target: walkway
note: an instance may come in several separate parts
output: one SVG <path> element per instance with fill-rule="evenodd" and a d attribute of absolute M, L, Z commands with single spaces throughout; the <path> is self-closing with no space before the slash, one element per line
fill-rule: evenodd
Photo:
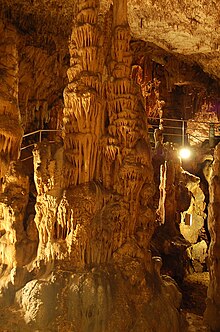
<path fill-rule="evenodd" d="M 190 120 L 190 131 L 187 127 L 188 121 L 184 120 L 172 119 L 163 118 L 162 120 L 164 141 L 172 142 L 177 144 L 183 146 L 187 143 L 201 144 L 204 140 L 208 140 L 211 148 L 215 145 L 215 134 L 219 135 L 220 122 L 215 123 L 205 122 L 201 122 Z M 32 158 L 32 150 L 35 144 L 42 141 L 44 138 L 48 138 L 48 134 L 52 132 L 57 133 L 63 131 L 59 130 L 45 129 L 41 129 L 25 134 L 23 137 L 23 145 L 21 149 L 21 155 L 20 160 L 23 161 Z M 155 129 L 158 128 L 161 118 L 148 118 L 148 129 L 150 137 L 151 143 L 154 144 L 154 140 L 153 135 Z M 197 135 L 199 134 L 194 135 L 192 134 L 193 130 L 197 131 L 202 125 L 203 129 L 203 135 Z M 30 151 L 30 155 L 26 157 L 22 157 L 22 152 L 29 149 Z M 28 137 L 28 144 L 26 145 L 24 144 Z M 49 142 L 54 142 L 53 140 Z"/>

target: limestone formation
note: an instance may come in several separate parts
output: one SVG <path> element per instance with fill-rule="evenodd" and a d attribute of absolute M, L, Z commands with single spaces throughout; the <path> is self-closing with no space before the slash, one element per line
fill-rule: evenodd
<path fill-rule="evenodd" d="M 186 184 L 186 186 L 191 194 L 191 200 L 189 208 L 182 213 L 181 218 L 180 228 L 181 232 L 188 241 L 193 244 L 197 242 L 199 235 L 200 230 L 204 227 L 204 222 L 205 216 L 204 211 L 205 207 L 204 198 L 204 194 L 200 187 L 199 182 L 200 184 L 200 179 L 187 172 L 183 172 L 183 179 Z"/>
<path fill-rule="evenodd" d="M 22 251 L 21 244 L 25 237 L 25 233 L 23 225 L 23 221 L 26 207 L 28 202 L 29 184 L 28 177 L 18 171 L 21 166 L 20 167 L 15 164 L 11 164 L 9 171 L 6 173 L 3 185 L 0 202 L 1 228 L 1 236 L 0 240 L 1 248 L 1 264 L 2 264 L 10 268 L 18 266 L 22 266 L 25 262 L 24 252 L 20 252 Z"/>
<path fill-rule="evenodd" d="M 130 30 L 127 20 L 127 2 L 115 0 L 104 21 L 99 18 L 99 0 L 77 1 L 76 18 L 69 43 L 70 57 L 70 67 L 67 73 L 69 82 L 64 91 L 63 145 L 45 140 L 35 145 L 33 152 L 34 160 L 34 177 L 37 194 L 35 208 L 36 214 L 34 220 L 37 230 L 39 242 L 35 259 L 26 268 L 26 284 L 20 281 L 20 290 L 13 288 L 16 304 L 22 309 L 24 321 L 19 323 L 22 330 L 26 325 L 32 330 L 87 331 L 94 332 L 159 330 L 178 332 L 183 328 L 183 322 L 179 311 L 181 296 L 172 280 L 160 277 L 160 260 L 152 259 L 150 249 L 150 241 L 156 226 L 156 210 L 153 197 L 155 191 L 150 142 L 149 141 L 146 110 L 139 101 L 141 95 L 139 87 L 131 78 L 132 56 L 130 49 Z M 111 33 L 105 34 L 106 24 Z M 158 319 L 159 314 L 163 309 L 163 315 Z M 55 309 L 51 312 L 52 302 Z"/>
<path fill-rule="evenodd" d="M 193 270 L 197 272 L 201 272 L 206 269 L 207 254 L 208 242 L 206 237 L 206 241 L 202 238 L 202 234 L 205 230 L 204 227 L 204 223 L 206 215 L 204 211 L 205 209 L 205 196 L 200 186 L 200 179 L 197 177 L 185 171 L 182 179 L 185 184 L 191 195 L 191 200 L 188 209 L 181 213 L 180 231 L 184 238 L 192 245 L 187 248 L 187 256 L 191 262 L 189 264 Z M 179 197 L 181 198 L 181 193 Z"/>
<path fill-rule="evenodd" d="M 215 149 L 214 156 L 214 162 L 212 167 L 212 171 L 210 184 L 209 188 L 210 194 L 210 200 L 208 212 L 208 225 L 211 237 L 211 243 L 209 249 L 209 265 L 210 281 L 208 289 L 207 300 L 207 305 L 205 314 L 205 318 L 209 325 L 213 331 L 218 331 L 220 328 L 220 323 L 219 314 L 220 310 L 219 289 L 220 286 L 219 281 L 219 196 L 219 185 L 220 163 L 220 147 L 219 143 Z"/>
<path fill-rule="evenodd" d="M 90 3 L 84 2 L 78 6 L 78 12 L 76 18 L 76 25 L 72 33 L 70 43 L 71 66 L 68 70 L 69 83 L 64 92 L 64 101 L 65 105 L 64 112 L 64 150 L 66 159 L 69 163 L 66 163 L 66 186 L 73 184 L 75 185 L 99 179 L 100 156 L 99 141 L 104 132 L 104 117 L 105 101 L 103 97 L 103 90 L 102 79 L 104 63 L 103 45 L 104 37 L 98 26 L 98 19 L 99 1 L 94 1 Z"/>
<path fill-rule="evenodd" d="M 147 252 L 150 238 L 154 229 L 154 210 L 149 204 L 153 179 L 149 144 L 148 140 L 146 122 L 142 120 L 143 110 L 137 108 L 138 87 L 134 85 L 130 79 L 131 57 L 129 50 L 129 41 L 130 37 L 128 25 L 117 25 L 113 19 L 113 29 L 115 33 L 109 42 L 113 44 L 108 72 L 113 75 L 110 83 L 103 82 L 104 51 L 101 42 L 103 38 L 100 30 L 97 25 L 98 9 L 98 2 L 91 5 L 89 2 L 79 6 L 76 25 L 73 31 L 70 44 L 71 64 L 68 74 L 70 82 L 64 93 L 65 108 L 64 113 L 64 165 L 59 161 L 60 156 L 56 151 L 56 156 L 50 153 L 52 147 L 45 143 L 39 146 L 34 152 L 36 169 L 35 176 L 38 195 L 36 210 L 36 221 L 39 232 L 39 247 L 51 246 L 48 252 L 49 257 L 56 257 L 55 248 L 60 239 L 65 240 L 65 250 L 59 250 L 74 256 L 75 264 L 82 266 L 92 263 L 108 263 L 112 258 L 113 253 L 134 237 Z M 56 180 L 56 174 L 61 172 L 64 167 L 64 178 Z M 103 58 L 102 63 L 95 63 L 98 55 Z M 108 102 L 106 115 L 105 108 L 104 92 Z M 107 128 L 104 122 L 105 117 L 109 118 Z M 114 17 L 119 15 L 114 7 Z M 47 259 L 45 249 L 42 254 Z M 93 237 L 97 239 L 96 243 L 92 241 Z M 105 222 L 107 229 L 103 229 Z M 116 22 L 121 19 L 117 16 Z M 115 70 L 120 67 L 120 71 Z"/>
<path fill-rule="evenodd" d="M 29 180 L 22 169 L 22 164 L 16 163 L 15 162 L 10 164 L 9 170 L 5 175 L 2 187 L 2 192 L 0 196 L 0 264 L 1 268 L 0 273 L 0 307 L 8 306 L 13 303 L 14 293 L 24 285 L 30 277 L 27 272 L 26 266 L 36 257 L 38 238 L 37 230 L 34 222 L 33 217 L 29 216 L 30 217 L 26 225 L 24 223 L 29 196 Z"/>
<path fill-rule="evenodd" d="M 203 193 L 199 186 L 199 178 L 186 171 L 182 168 L 180 159 L 178 155 L 178 151 L 170 144 L 161 144 L 155 146 L 153 161 L 155 176 L 154 178 L 158 188 L 154 197 L 158 203 L 157 216 L 158 226 L 154 234 L 152 241 L 154 252 L 161 255 L 163 259 L 163 271 L 174 277 L 179 281 L 183 279 L 184 275 L 188 272 L 187 267 L 193 259 L 191 251 L 193 251 L 192 245 L 198 242 L 199 232 L 204 225 L 204 210 L 205 206 Z M 184 223 L 184 217 L 192 215 L 194 225 Z M 201 262 L 205 265 L 205 259 Z M 187 259 L 187 253 L 189 254 Z"/>
<path fill-rule="evenodd" d="M 188 132 L 191 136 L 205 128 L 207 134 L 210 124 L 192 129 L 196 119 L 219 119 L 218 48 L 219 17 L 216 1 L 207 0 L 200 5 L 201 0 L 184 1 L 90 0 L 32 0 L 2 0 L 0 4 L 0 259 L 0 332 L 60 331 L 89 332 L 142 332 L 147 331 L 182 332 L 186 330 L 181 309 L 181 295 L 172 276 L 179 282 L 183 278 L 189 259 L 193 259 L 193 267 L 199 271 L 205 265 L 207 244 L 201 235 L 204 221 L 204 196 L 197 177 L 183 170 L 175 148 L 187 129 L 180 127 L 180 117 L 187 120 Z M 209 251 L 211 281 L 208 294 L 206 318 L 213 331 L 219 331 L 218 274 L 218 148 L 216 152 L 210 191 L 209 223 L 212 240 Z M 168 135 L 166 117 L 178 120 L 177 137 L 174 127 Z M 22 146 L 31 145 L 21 153 L 29 158 L 18 162 L 22 135 L 37 130 L 23 139 Z M 196 162 L 190 166 L 196 172 Z M 39 131 L 40 129 L 60 131 Z"/>
<path fill-rule="evenodd" d="M 18 37 L 14 27 L 1 20 L 0 23 L 0 35 L 1 39 L 0 52 L 0 180 L 3 178 L 9 166 L 10 161 L 19 159 L 21 141 L 23 133 L 20 120 L 20 115 L 18 103 L 18 56 L 17 47 Z"/>

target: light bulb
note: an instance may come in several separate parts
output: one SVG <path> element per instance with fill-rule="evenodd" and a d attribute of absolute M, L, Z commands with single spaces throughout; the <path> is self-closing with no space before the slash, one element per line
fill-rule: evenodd
<path fill-rule="evenodd" d="M 191 156 L 191 152 L 189 148 L 184 147 L 180 149 L 179 152 L 179 156 L 183 159 L 187 159 Z"/>

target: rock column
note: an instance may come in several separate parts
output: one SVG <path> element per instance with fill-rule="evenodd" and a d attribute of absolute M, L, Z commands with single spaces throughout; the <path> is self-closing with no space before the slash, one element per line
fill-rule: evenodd
<path fill-rule="evenodd" d="M 208 211 L 208 225 L 211 238 L 211 241 L 209 249 L 209 267 L 210 281 L 208 289 L 207 298 L 207 305 L 205 313 L 205 319 L 210 327 L 212 331 L 216 331 L 216 332 L 220 330 L 220 258 L 219 254 L 220 242 L 220 212 L 219 214 L 220 206 L 220 145 L 219 143 L 215 149 L 214 156 L 214 161 L 212 169 L 212 174 L 210 183 L 209 187 L 210 197 L 210 201 Z"/>
<path fill-rule="evenodd" d="M 127 20 L 127 5 L 126 1 L 114 1 L 113 6 L 113 17 L 112 36 L 110 60 L 108 64 L 108 69 L 110 76 L 106 89 L 107 95 L 107 107 L 108 121 L 107 134 L 103 146 L 102 178 L 104 186 L 109 189 L 114 191 L 120 198 L 120 202 L 115 203 L 112 212 L 111 218 L 114 219 L 114 224 L 119 226 L 114 237 L 113 251 L 118 248 L 127 241 L 129 242 L 138 229 L 139 233 L 137 237 L 147 248 L 155 219 L 154 210 L 149 207 L 149 197 L 152 198 L 153 178 L 153 171 L 151 161 L 150 148 L 147 134 L 146 117 L 145 110 L 141 108 L 138 103 L 139 93 L 139 88 L 131 78 L 131 67 L 132 57 L 130 49 L 130 30 Z M 142 220 L 140 226 L 138 219 Z M 117 202 L 117 196 L 113 199 Z M 149 232 L 145 232 L 147 228 Z"/>
<path fill-rule="evenodd" d="M 76 17 L 76 23 L 72 33 L 69 47 L 71 56 L 70 65 L 68 72 L 69 83 L 64 92 L 64 100 L 65 104 L 64 113 L 64 142 L 65 156 L 67 161 L 66 172 L 66 185 L 75 185 L 91 181 L 99 177 L 99 159 L 98 142 L 104 131 L 104 107 L 105 101 L 103 97 L 103 91 L 101 81 L 102 77 L 101 75 L 104 66 L 103 47 L 103 37 L 98 26 L 98 19 L 99 1 L 95 0 L 93 1 L 87 1 L 79 2 L 78 7 L 78 13 Z"/>

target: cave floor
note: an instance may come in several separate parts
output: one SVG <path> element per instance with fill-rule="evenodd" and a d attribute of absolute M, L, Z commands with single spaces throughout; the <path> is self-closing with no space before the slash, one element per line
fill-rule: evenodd
<path fill-rule="evenodd" d="M 202 273 L 194 273 L 187 276 L 184 280 L 181 286 L 181 290 L 183 295 L 182 308 L 183 312 L 186 317 L 187 321 L 189 325 L 188 332 L 197 332 L 204 331 L 209 332 L 210 330 L 204 324 L 203 319 L 203 315 L 205 310 L 206 304 L 207 289 L 209 281 L 209 272 L 204 272 Z"/>
<path fill-rule="evenodd" d="M 206 299 L 207 289 L 209 281 L 209 275 L 207 271 L 202 273 L 194 273 L 186 277 L 180 288 L 183 295 L 182 307 L 182 311 L 185 316 L 188 323 L 188 327 L 187 331 L 182 332 L 211 332 L 204 324 L 203 319 L 204 310 L 205 312 L 206 302 L 205 304 Z M 15 306 L 9 309 L 7 308 L 0 310 L 0 332 L 10 332 L 21 331 L 19 327 L 19 314 L 20 310 Z M 1 328 L 3 321 L 5 326 L 8 328 Z M 23 332 L 27 331 L 29 332 L 29 330 L 23 329 Z M 10 311 L 10 319 L 8 319 L 9 315 Z"/>

